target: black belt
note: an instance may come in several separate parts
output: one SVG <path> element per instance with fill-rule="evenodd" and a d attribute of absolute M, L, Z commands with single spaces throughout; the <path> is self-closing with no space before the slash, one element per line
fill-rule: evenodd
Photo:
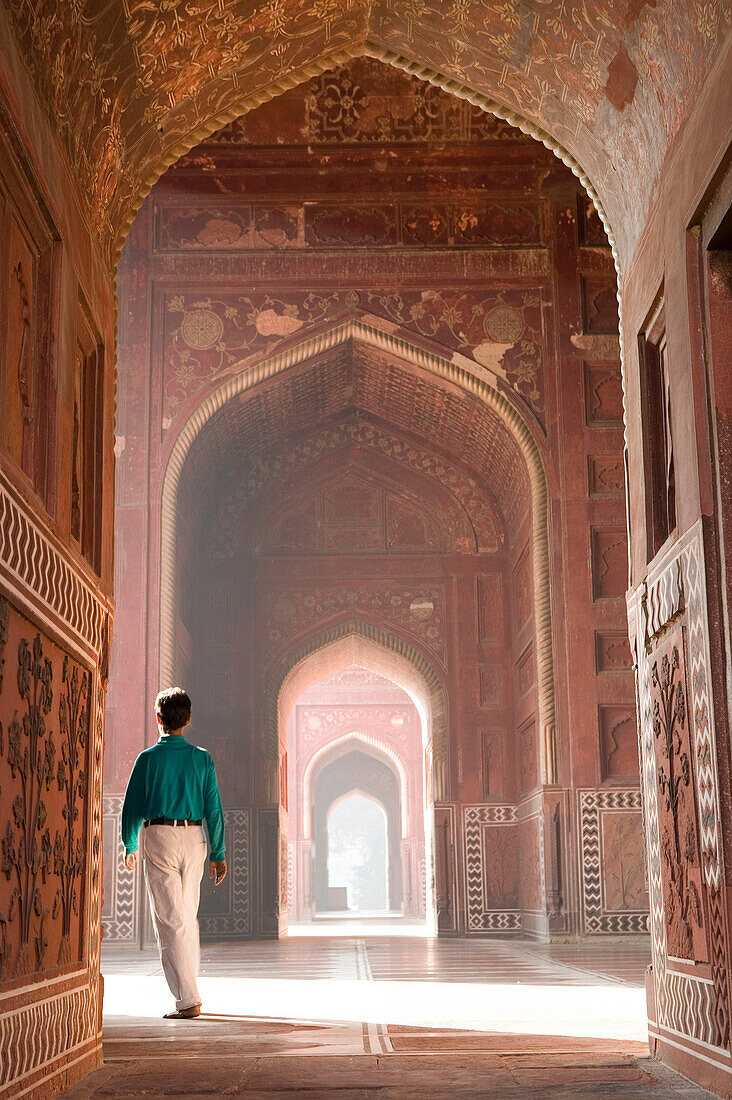
<path fill-rule="evenodd" d="M 181 820 L 162 817 L 156 819 L 146 820 L 144 822 L 144 826 L 155 825 L 180 826 L 199 826 L 202 824 L 202 820 Z"/>

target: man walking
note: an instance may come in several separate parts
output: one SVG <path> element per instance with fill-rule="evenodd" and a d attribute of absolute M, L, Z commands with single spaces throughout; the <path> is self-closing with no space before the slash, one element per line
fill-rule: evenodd
<path fill-rule="evenodd" d="M 226 876 L 223 815 L 214 762 L 207 750 L 189 743 L 182 734 L 191 717 L 191 700 L 184 690 L 176 687 L 158 693 L 155 706 L 160 735 L 156 744 L 142 752 L 136 760 L 125 793 L 121 825 L 126 867 L 134 868 L 140 831 L 143 826 L 143 867 L 164 974 L 175 1000 L 176 1010 L 164 1015 L 169 1019 L 190 1019 L 200 1015 L 201 1005 L 197 982 L 200 960 L 200 946 L 197 913 L 207 848 L 201 820 L 205 819 L 211 846 L 209 874 L 217 887 Z"/>

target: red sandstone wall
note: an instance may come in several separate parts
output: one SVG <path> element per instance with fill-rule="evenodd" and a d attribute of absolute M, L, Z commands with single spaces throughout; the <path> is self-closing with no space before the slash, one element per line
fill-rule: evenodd
<path fill-rule="evenodd" d="M 710 301 L 705 249 L 721 218 L 714 201 L 730 138 L 720 121 L 729 117 L 729 14 L 721 7 L 645 5 L 611 28 L 601 9 L 588 9 L 570 35 L 560 19 L 547 28 L 515 21 L 505 34 L 478 22 L 473 27 L 464 9 L 446 19 L 437 6 L 422 18 L 399 17 L 383 6 L 375 10 L 373 30 L 391 44 L 537 116 L 543 126 L 570 145 L 606 195 L 626 263 L 624 283 L 633 590 L 630 605 L 639 671 L 646 806 L 653 811 L 657 779 L 651 704 L 663 695 L 652 669 L 674 655 L 665 628 L 673 618 L 690 650 L 689 665 L 679 657 L 681 694 L 693 701 L 695 749 L 706 770 L 694 772 L 693 795 L 703 809 L 704 833 L 685 855 L 687 866 L 664 851 L 661 875 L 652 884 L 656 993 L 652 1006 L 657 1034 L 671 1040 L 664 1053 L 727 1094 L 728 941 L 723 850 L 728 847 L 729 823 L 726 721 L 723 537 L 725 469 L 718 467 L 726 412 L 717 357 L 719 337 L 707 311 Z M 111 348 L 111 279 L 95 253 L 100 240 L 110 255 L 135 195 L 165 151 L 250 86 L 235 79 L 211 89 L 208 67 L 188 45 L 199 25 L 168 35 L 161 12 L 136 22 L 88 20 L 70 32 L 56 7 L 13 5 L 13 28 L 24 46 L 22 59 L 16 51 L 4 12 L 0 24 L 3 94 L 10 123 L 2 128 L 30 154 L 13 198 L 40 197 L 50 208 L 53 241 L 62 257 L 58 319 L 56 416 L 52 388 L 41 387 L 37 423 L 48 427 L 49 441 L 73 438 L 76 331 L 88 349 L 90 328 Z M 8 481 L 4 529 L 14 533 L 3 558 L 3 588 L 20 607 L 9 607 L 9 621 L 29 634 L 42 627 L 44 653 L 62 642 L 93 669 L 103 647 L 98 592 L 72 542 L 75 462 L 60 449 L 55 461 L 22 416 L 29 392 L 23 371 L 14 384 L 3 360 L 3 392 L 12 415 L 3 426 L 3 475 Z M 666 299 L 673 370 L 674 438 L 681 490 L 678 535 L 649 568 L 645 558 L 642 425 L 639 413 L 635 341 L 661 288 Z M 694 982 L 691 963 L 705 965 L 697 941 L 685 972 L 665 954 L 665 925 L 679 922 L 664 910 L 664 890 L 694 869 L 694 852 L 702 865 L 713 981 L 703 994 Z M 46 1014 L 15 1013 L 11 996 L 4 1017 L 27 1030 L 32 1075 L 53 1077 L 66 1043 Z M 16 319 L 4 319 L 3 335 L 24 363 L 22 312 L 27 310 L 37 349 L 56 331 L 53 310 L 37 315 L 38 299 L 15 278 Z M 286 43 L 246 77 L 260 85 L 303 55 L 303 36 L 291 25 Z M 344 11 L 344 24 L 327 21 L 317 31 L 335 47 L 360 42 L 366 28 Z M 474 67 L 471 51 L 493 49 L 497 40 L 508 50 L 508 64 Z M 111 559 L 112 524 L 102 524 L 101 569 L 105 594 Z M 146 81 L 141 95 L 138 68 L 126 64 L 133 49 L 145 76 L 162 57 L 166 76 Z M 446 805 L 438 813 L 438 836 L 455 835 L 455 807 Z M 652 856 L 661 867 L 659 824 L 651 811 L 647 820 Z M 594 59 L 578 72 L 575 53 L 575 32 Z M 679 1055 L 679 1043 L 691 1019 L 702 1026 Z M 79 1016 L 63 1012 L 63 1019 L 94 1019 L 88 996 Z M 87 81 L 115 92 L 97 96 L 92 110 Z M 49 560 L 59 580 L 53 592 L 43 583 Z M 608 785 L 599 790 L 607 809 L 620 794 Z M 120 56 L 135 90 L 118 83 Z M 78 319 L 78 277 L 86 306 L 83 324 Z M 160 52 L 145 50 L 146 34 L 160 42 Z M 105 456 L 104 492 L 111 486 L 111 464 Z M 562 80 L 567 96 L 544 94 Z M 218 32 L 228 17 L 221 10 L 211 24 Z M 221 36 L 231 65 L 241 62 Z M 311 35 L 311 56 L 317 56 L 321 38 Z M 696 1041 L 704 1044 L 703 1061 L 693 1056 Z M 152 129 L 175 112 L 175 125 Z M 37 100 L 28 72 L 48 105 Z M 252 28 L 258 49 L 265 30 Z M 97 972 L 89 970 L 92 1003 Z M 108 424 L 112 390 L 107 386 L 106 417 Z M 656 603 L 645 621 L 646 599 Z M 177 62 L 189 51 L 184 74 Z M 42 260 L 43 246 L 26 263 Z"/>
<path fill-rule="evenodd" d="M 729 116 L 729 58 L 711 77 L 686 134 L 676 148 L 646 233 L 623 280 L 626 381 L 630 460 L 631 581 L 628 602 L 632 649 L 638 668 L 641 762 L 648 835 L 649 885 L 655 981 L 648 997 L 652 1047 L 666 1060 L 722 1095 L 729 1096 L 730 1003 L 728 855 L 730 831 L 729 776 L 728 628 L 723 614 L 727 505 L 726 442 L 729 312 L 724 272 L 728 266 L 729 239 L 723 225 L 730 207 L 730 173 L 719 167 L 729 159 L 729 137 L 714 120 Z M 677 526 L 650 561 L 647 549 L 645 463 L 641 448 L 645 425 L 641 414 L 638 339 L 659 307 L 665 323 L 669 367 L 671 430 L 676 477 Z"/>
<path fill-rule="evenodd" d="M 101 1062 L 100 926 L 103 715 L 111 628 L 113 333 L 112 287 L 82 218 L 71 171 L 45 115 L 38 106 L 0 25 L 0 799 L 3 808 L 0 900 L 0 1091 L 6 1096 L 55 1093 Z"/>

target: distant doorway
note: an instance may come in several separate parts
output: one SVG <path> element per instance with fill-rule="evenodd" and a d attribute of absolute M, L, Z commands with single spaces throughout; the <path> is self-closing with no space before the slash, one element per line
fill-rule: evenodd
<path fill-rule="evenodd" d="M 375 798 L 354 790 L 331 805 L 327 819 L 327 869 L 328 903 L 330 911 L 337 910 L 364 915 L 387 914 L 391 908 L 390 874 L 394 864 L 390 851 L 387 815 L 383 805 Z"/>
<path fill-rule="evenodd" d="M 345 650 L 328 647 L 313 654 L 310 676 L 305 661 L 284 689 L 280 710 L 282 748 L 287 770 L 286 813 L 280 816 L 281 835 L 286 836 L 288 871 L 288 926 L 308 930 L 343 923 L 387 921 L 390 926 L 414 926 L 415 934 L 424 934 L 434 927 L 433 816 L 429 772 L 431 719 L 429 703 L 383 647 L 349 645 Z"/>

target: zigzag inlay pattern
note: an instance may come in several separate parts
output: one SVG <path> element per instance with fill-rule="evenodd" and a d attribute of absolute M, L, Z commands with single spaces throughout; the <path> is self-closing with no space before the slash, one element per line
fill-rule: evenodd
<path fill-rule="evenodd" d="M 687 974 L 668 971 L 666 977 L 666 986 L 669 1027 L 693 1039 L 719 1046 L 719 1035 L 715 1019 L 715 997 L 712 983 L 698 980 Z"/>
<path fill-rule="evenodd" d="M 675 559 L 667 569 L 646 588 L 646 635 L 645 640 L 646 646 L 683 607 L 684 595 L 683 577 L 680 559 Z"/>
<path fill-rule="evenodd" d="M 603 790 L 582 790 L 578 792 L 584 929 L 586 933 L 616 934 L 646 932 L 648 914 L 644 911 L 610 912 L 605 910 L 603 899 L 601 854 L 601 813 L 606 810 L 615 811 L 639 811 L 641 807 L 641 792 L 636 788 Z"/>
<path fill-rule="evenodd" d="M 691 727 L 694 748 L 698 811 L 704 880 L 708 891 L 713 982 L 715 998 L 708 1041 L 715 1045 L 728 1045 L 730 1029 L 727 974 L 728 950 L 724 895 L 724 875 L 720 850 L 721 819 L 712 698 L 709 670 L 707 605 L 703 564 L 703 546 L 700 534 L 684 548 L 682 559 L 688 611 L 688 642 L 693 720 Z"/>
<path fill-rule="evenodd" d="M 513 805 L 474 805 L 463 807 L 463 818 L 465 845 L 465 877 L 467 900 L 467 929 L 474 932 L 481 931 L 516 930 L 521 928 L 521 912 L 512 910 L 489 910 L 487 906 L 485 884 L 485 865 L 484 832 L 486 826 L 514 826 L 517 822 L 517 808 Z"/>
<path fill-rule="evenodd" d="M 224 810 L 228 862 L 231 879 L 231 908 L 228 914 L 220 915 L 201 915 L 199 922 L 203 935 L 237 938 L 251 934 L 250 907 L 250 811 L 246 809 Z"/>
<path fill-rule="evenodd" d="M 124 863 L 124 847 L 122 843 L 120 826 L 123 797 L 119 795 L 110 795 L 104 797 L 103 812 L 105 822 L 109 821 L 113 830 L 115 859 L 112 872 L 113 905 L 112 916 L 102 919 L 105 940 L 134 940 L 136 936 L 135 918 L 137 889 L 135 872 L 127 869 Z"/>

